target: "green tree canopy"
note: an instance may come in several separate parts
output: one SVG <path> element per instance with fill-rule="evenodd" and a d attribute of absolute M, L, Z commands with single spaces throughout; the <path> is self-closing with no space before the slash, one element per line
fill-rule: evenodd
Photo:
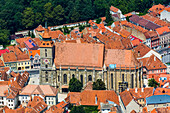
<path fill-rule="evenodd" d="M 159 87 L 159 83 L 157 81 L 156 82 L 154 78 L 152 78 L 148 80 L 148 86 L 156 88 L 158 85 Z"/>
<path fill-rule="evenodd" d="M 99 79 L 95 82 L 93 82 L 93 90 L 106 90 L 105 83 L 100 79 Z"/>
<path fill-rule="evenodd" d="M 75 78 L 71 78 L 73 79 L 70 79 L 69 86 L 69 91 L 72 92 L 81 92 L 81 90 L 83 86 L 81 82 Z"/>
<path fill-rule="evenodd" d="M 58 25 L 65 22 L 63 22 L 64 18 L 64 10 L 61 5 L 59 5 L 55 7 L 53 11 L 54 20 L 53 18 L 54 22 L 55 23 L 53 24 Z"/>
<path fill-rule="evenodd" d="M 101 24 L 99 23 L 103 20 L 100 18 L 99 17 L 96 21 L 97 24 Z"/>
<path fill-rule="evenodd" d="M 71 110 L 71 112 L 69 113 L 85 113 L 85 111 L 83 107 L 81 106 L 74 106 Z"/>
<path fill-rule="evenodd" d="M 28 28 L 27 29 L 32 27 L 34 24 L 34 22 L 35 16 L 33 11 L 32 8 L 26 8 L 23 13 L 23 15 L 22 24 L 26 27 L 24 28 Z"/>
<path fill-rule="evenodd" d="M 9 43 L 9 39 L 8 39 L 10 34 L 8 30 L 2 29 L 0 29 L 0 45 L 3 45 L 4 46 Z"/>

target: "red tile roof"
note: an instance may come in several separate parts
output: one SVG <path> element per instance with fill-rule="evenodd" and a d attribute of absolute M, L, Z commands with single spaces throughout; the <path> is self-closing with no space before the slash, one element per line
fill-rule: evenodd
<path fill-rule="evenodd" d="M 170 28 L 169 30 L 168 26 L 163 26 L 165 27 L 157 28 L 156 30 L 160 36 L 161 34 L 162 36 L 162 34 L 170 32 Z"/>
<path fill-rule="evenodd" d="M 42 98 L 38 96 L 34 96 L 33 100 L 31 100 L 29 101 L 26 109 L 25 110 L 26 113 L 35 113 L 33 112 L 37 113 L 41 113 L 44 109 L 46 109 L 48 105 L 46 104 Z"/>
<path fill-rule="evenodd" d="M 55 88 L 49 85 L 27 85 L 27 86 L 23 88 L 20 94 L 21 95 L 26 95 L 39 94 L 43 96 L 56 96 L 58 92 L 59 91 Z"/>
<path fill-rule="evenodd" d="M 111 11 L 116 12 L 119 10 L 119 9 L 113 6 L 111 6 L 110 9 Z"/>
<path fill-rule="evenodd" d="M 144 44 L 143 43 L 139 43 L 141 44 L 139 45 L 135 48 L 134 49 L 135 53 L 138 57 L 142 57 L 148 53 L 151 49 Z"/>
<path fill-rule="evenodd" d="M 25 108 L 21 106 L 19 108 L 15 109 L 11 109 L 6 106 L 2 109 L 4 109 L 5 113 L 25 113 Z"/>
<path fill-rule="evenodd" d="M 116 64 L 116 67 L 120 68 L 120 66 L 124 66 L 125 68 L 125 66 L 130 67 L 128 66 L 135 67 L 135 64 L 137 67 L 139 63 L 135 57 L 132 51 L 131 50 L 127 50 L 113 49 L 106 49 L 105 58 L 105 65 L 108 66 L 110 65 L 108 64 Z M 120 57 L 117 57 L 118 56 Z"/>
<path fill-rule="evenodd" d="M 37 32 L 44 31 L 45 28 L 42 27 L 42 25 L 39 25 L 35 30 L 39 31 Z"/>
<path fill-rule="evenodd" d="M 93 44 L 75 43 L 56 43 L 55 56 L 55 65 L 58 66 L 78 66 L 97 67 L 101 68 L 103 64 L 103 57 L 104 45 L 102 44 Z"/>
<path fill-rule="evenodd" d="M 0 59 L 0 67 L 3 67 L 4 66 L 4 62 Z"/>
<path fill-rule="evenodd" d="M 0 50 L 0 56 L 4 53 L 9 53 L 9 50 L 7 49 L 3 49 L 5 50 Z"/>
<path fill-rule="evenodd" d="M 20 48 L 25 48 L 26 47 L 24 42 L 30 39 L 31 39 L 31 37 L 27 37 L 25 38 L 21 38 L 15 39 Z"/>
<path fill-rule="evenodd" d="M 152 55 L 148 58 L 144 58 L 139 60 L 143 63 L 143 67 L 144 66 L 149 70 L 163 69 L 166 69 L 167 68 L 166 65 L 161 62 L 160 59 L 159 59 L 154 55 Z"/>

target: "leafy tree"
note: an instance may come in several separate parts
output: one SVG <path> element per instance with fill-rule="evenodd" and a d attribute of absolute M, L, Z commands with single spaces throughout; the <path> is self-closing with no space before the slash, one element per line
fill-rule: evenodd
<path fill-rule="evenodd" d="M 157 81 L 156 82 L 154 78 L 152 78 L 148 80 L 148 86 L 156 88 L 158 85 L 159 87 L 159 83 Z"/>
<path fill-rule="evenodd" d="M 80 18 L 80 14 L 75 10 L 77 9 L 74 9 L 71 14 L 71 18 L 70 16 L 71 20 L 71 22 L 78 22 L 79 18 Z"/>
<path fill-rule="evenodd" d="M 3 45 L 4 46 L 9 43 L 9 35 L 10 35 L 9 31 L 4 29 L 0 29 L 0 45 Z"/>
<path fill-rule="evenodd" d="M 96 21 L 97 24 L 101 24 L 99 23 L 103 20 L 100 18 L 99 17 Z"/>
<path fill-rule="evenodd" d="M 55 26 L 57 24 L 58 25 L 65 22 L 63 22 L 64 18 L 64 10 L 61 5 L 59 5 L 55 7 L 53 11 L 54 21 Z"/>
<path fill-rule="evenodd" d="M 84 31 L 85 26 L 81 25 L 80 24 L 79 28 L 80 33 L 83 29 Z"/>
<path fill-rule="evenodd" d="M 49 24 L 52 25 L 52 22 L 51 19 L 52 21 L 54 17 L 53 12 L 53 8 L 51 3 L 49 2 L 45 4 L 44 7 L 44 9 L 45 13 L 44 11 L 45 21 L 48 21 Z"/>
<path fill-rule="evenodd" d="M 113 21 L 113 20 L 109 11 L 110 10 L 106 10 L 106 18 L 105 22 L 108 23 L 111 21 Z"/>
<path fill-rule="evenodd" d="M 64 30 L 65 35 L 66 34 L 70 32 L 67 26 L 64 26 L 63 28 Z"/>
<path fill-rule="evenodd" d="M 106 90 L 105 83 L 100 79 L 99 79 L 95 82 L 93 82 L 93 90 Z"/>
<path fill-rule="evenodd" d="M 72 92 L 80 92 L 83 86 L 81 82 L 75 78 L 72 78 L 69 83 L 69 91 Z"/>
<path fill-rule="evenodd" d="M 22 23 L 27 29 L 32 27 L 34 24 L 34 20 L 35 16 L 33 11 L 32 8 L 26 8 L 23 13 L 23 16 Z"/>
<path fill-rule="evenodd" d="M 129 16 L 127 16 L 126 19 L 129 23 Z"/>
<path fill-rule="evenodd" d="M 71 112 L 69 113 L 85 113 L 85 111 L 83 107 L 81 106 L 74 106 L 71 110 Z"/>

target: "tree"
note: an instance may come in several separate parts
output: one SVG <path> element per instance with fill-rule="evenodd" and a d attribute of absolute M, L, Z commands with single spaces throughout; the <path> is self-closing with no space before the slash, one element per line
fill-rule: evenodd
<path fill-rule="evenodd" d="M 69 83 L 69 91 L 72 92 L 80 92 L 83 86 L 81 82 L 75 78 L 72 78 Z"/>
<path fill-rule="evenodd" d="M 105 83 L 100 79 L 99 79 L 95 82 L 93 82 L 93 90 L 106 90 Z"/>
<path fill-rule="evenodd" d="M 54 20 L 54 24 L 57 25 L 62 24 L 60 23 L 65 23 L 63 22 L 64 18 L 64 10 L 61 5 L 59 5 L 55 7 L 53 11 Z"/>
<path fill-rule="evenodd" d="M 32 27 L 34 24 L 34 20 L 35 16 L 33 11 L 32 8 L 26 8 L 23 13 L 23 16 L 22 23 L 25 27 L 25 28 L 29 29 L 27 28 L 32 28 Z"/>
<path fill-rule="evenodd" d="M 10 34 L 8 30 L 2 29 L 0 29 L 0 45 L 3 45 L 4 46 L 9 43 L 9 39 L 8 39 Z"/>
<path fill-rule="evenodd" d="M 96 21 L 97 24 L 101 24 L 99 23 L 103 20 L 100 18 L 99 17 Z"/>
<path fill-rule="evenodd" d="M 52 21 L 54 17 L 53 12 L 53 8 L 51 3 L 49 2 L 44 5 L 44 9 L 45 13 L 44 11 L 45 21 L 49 21 L 47 22 L 51 25 L 53 25 Z"/>
<path fill-rule="evenodd" d="M 83 107 L 81 106 L 74 106 L 71 110 L 71 112 L 69 113 L 85 113 L 85 111 Z"/>
<path fill-rule="evenodd" d="M 148 86 L 156 88 L 158 85 L 159 87 L 159 83 L 157 81 L 156 82 L 154 78 L 152 78 L 148 80 Z"/>
<path fill-rule="evenodd" d="M 80 17 L 80 14 L 75 10 L 77 9 L 73 9 L 73 11 L 72 11 L 70 19 L 71 19 L 71 22 L 78 22 Z"/>
<path fill-rule="evenodd" d="M 109 11 L 110 10 L 106 10 L 106 18 L 105 22 L 108 23 L 111 21 L 113 21 L 113 20 Z"/>
<path fill-rule="evenodd" d="M 63 26 L 64 33 L 66 34 L 70 32 L 67 26 Z"/>

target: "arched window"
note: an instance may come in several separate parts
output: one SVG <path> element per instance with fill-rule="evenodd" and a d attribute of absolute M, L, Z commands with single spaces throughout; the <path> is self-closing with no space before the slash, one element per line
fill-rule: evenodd
<path fill-rule="evenodd" d="M 124 74 L 122 74 L 122 82 L 124 82 Z"/>
<path fill-rule="evenodd" d="M 80 75 L 81 82 L 83 85 L 83 75 Z"/>
<path fill-rule="evenodd" d="M 111 73 L 111 87 L 113 90 L 113 73 Z"/>
<path fill-rule="evenodd" d="M 46 70 L 45 75 L 45 79 L 47 83 L 48 81 L 48 72 Z"/>
<path fill-rule="evenodd" d="M 63 79 L 64 77 L 63 82 L 65 84 L 67 84 L 67 75 L 65 73 L 63 76 Z"/>
<path fill-rule="evenodd" d="M 135 75 L 131 74 L 131 88 L 134 88 L 134 76 Z"/>
<path fill-rule="evenodd" d="M 58 74 L 58 82 L 60 82 L 60 76 Z"/>
<path fill-rule="evenodd" d="M 45 57 L 47 57 L 47 49 L 45 49 Z"/>
<path fill-rule="evenodd" d="M 88 81 L 92 81 L 92 76 L 90 74 L 88 77 Z"/>
<path fill-rule="evenodd" d="M 73 73 L 72 78 L 75 78 L 75 75 Z"/>

